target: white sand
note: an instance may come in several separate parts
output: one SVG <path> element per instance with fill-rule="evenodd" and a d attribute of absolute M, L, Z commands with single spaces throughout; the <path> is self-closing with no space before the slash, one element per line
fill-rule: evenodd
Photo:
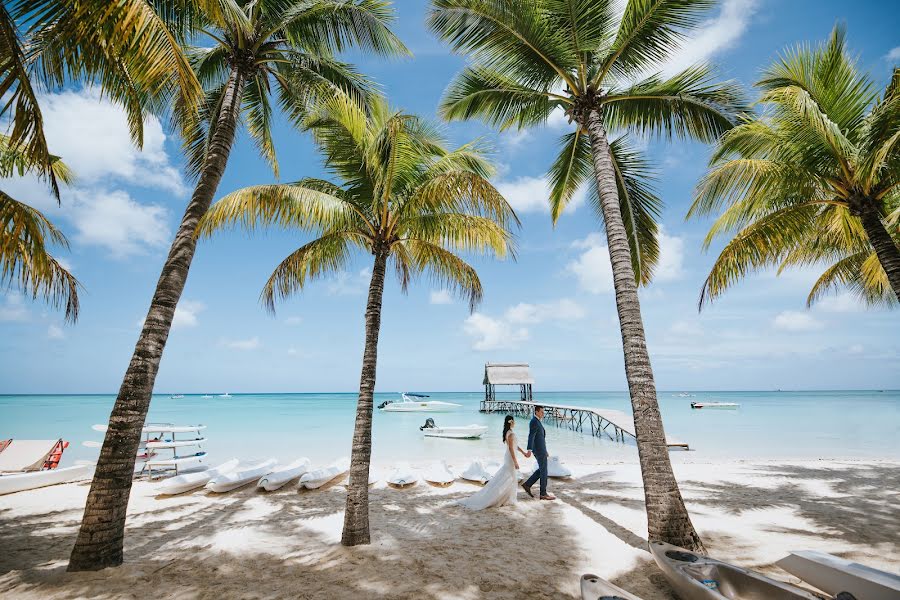
<path fill-rule="evenodd" d="M 531 500 L 521 493 L 518 505 L 473 514 L 451 504 L 478 487 L 458 481 L 448 488 L 436 488 L 422 482 L 407 490 L 394 490 L 377 483 L 371 494 L 372 545 L 348 549 L 339 545 L 344 495 L 342 484 L 299 493 L 293 485 L 268 495 L 249 487 L 218 496 L 201 491 L 178 497 L 155 498 L 158 483 L 136 482 L 129 508 L 125 566 L 94 573 L 66 574 L 65 563 L 76 533 L 88 487 L 86 483 L 63 485 L 0 497 L 0 598 L 414 598 L 418 599 L 577 598 L 579 579 L 584 572 L 596 573 L 649 600 L 673 597 L 646 550 L 646 523 L 637 464 L 569 464 L 577 476 L 569 481 L 551 481 L 551 491 L 561 498 L 554 503 Z M 798 582 L 771 564 L 793 549 L 817 549 L 891 571 L 900 561 L 900 463 L 843 461 L 692 463 L 676 460 L 675 468 L 692 517 L 711 554 L 788 581 Z"/>

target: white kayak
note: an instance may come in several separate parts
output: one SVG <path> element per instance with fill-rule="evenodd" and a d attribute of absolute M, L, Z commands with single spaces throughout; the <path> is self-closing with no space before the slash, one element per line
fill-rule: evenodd
<path fill-rule="evenodd" d="M 194 425 L 177 425 L 166 423 L 160 423 L 156 424 L 146 424 L 142 429 L 142 433 L 177 433 L 198 432 L 207 428 L 203 424 Z M 100 432 L 106 432 L 108 428 L 108 424 L 94 424 L 91 429 Z"/>
<path fill-rule="evenodd" d="M 270 472 L 277 461 L 273 458 L 254 464 L 239 466 L 234 470 L 217 476 L 212 479 L 206 484 L 205 488 L 210 491 L 218 493 L 228 492 L 258 480 Z"/>
<path fill-rule="evenodd" d="M 148 441 L 144 444 L 147 449 L 169 449 L 190 446 L 198 446 L 206 442 L 206 438 L 202 437 L 191 440 L 175 440 Z"/>
<path fill-rule="evenodd" d="M 618 600 L 642 600 L 641 598 L 628 592 L 593 574 L 587 574 L 582 576 L 581 581 L 581 592 L 582 600 L 599 600 L 603 599 Z"/>
<path fill-rule="evenodd" d="M 446 462 L 442 461 L 441 463 L 436 463 L 429 466 L 425 471 L 423 477 L 425 481 L 431 484 L 443 487 L 451 485 L 455 481 L 456 476 L 449 467 Z"/>
<path fill-rule="evenodd" d="M 90 477 L 94 469 L 94 465 L 78 465 L 70 467 L 23 473 L 11 473 L 0 475 L 0 495 L 8 494 L 53 485 L 86 479 Z"/>
<path fill-rule="evenodd" d="M 567 468 L 560 460 L 557 456 L 552 456 L 548 459 L 547 468 L 547 473 L 548 477 L 563 478 L 567 478 L 572 476 L 572 471 Z"/>
<path fill-rule="evenodd" d="M 740 407 L 740 403 L 716 402 L 691 402 L 691 409 L 727 409 L 734 410 Z"/>
<path fill-rule="evenodd" d="M 419 481 L 419 477 L 407 463 L 398 463 L 388 477 L 387 482 L 389 486 L 397 488 L 404 488 L 413 486 Z"/>
<path fill-rule="evenodd" d="M 427 437 L 438 437 L 456 439 L 475 439 L 479 438 L 488 431 L 488 427 L 482 425 L 473 424 L 465 426 L 450 426 L 446 427 L 436 426 L 422 429 L 423 435 Z"/>
<path fill-rule="evenodd" d="M 350 458 L 344 457 L 327 467 L 317 469 L 306 473 L 301 476 L 297 487 L 311 489 L 316 489 L 345 474 L 349 471 L 350 465 Z"/>
<path fill-rule="evenodd" d="M 203 471 L 179 475 L 168 479 L 163 482 L 160 487 L 160 494 L 170 495 L 179 494 L 205 486 L 211 479 L 234 470 L 238 465 L 238 460 L 235 458 L 210 469 Z"/>
<path fill-rule="evenodd" d="M 480 460 L 473 460 L 460 475 L 461 478 L 466 480 L 484 484 L 488 482 L 493 476 L 496 470 L 496 469 L 488 470 L 495 465 L 491 463 L 487 463 Z"/>
<path fill-rule="evenodd" d="M 278 465 L 273 468 L 272 472 L 259 479 L 257 487 L 269 491 L 274 491 L 279 489 L 293 480 L 298 478 L 308 471 L 310 467 L 310 461 L 307 457 L 302 457 L 292 463 L 285 465 Z"/>
<path fill-rule="evenodd" d="M 825 553 L 814 551 L 792 551 L 788 556 L 776 562 L 779 567 L 828 594 L 835 596 L 842 592 L 847 592 L 862 600 L 895 600 L 900 598 L 900 575 L 882 571 Z"/>

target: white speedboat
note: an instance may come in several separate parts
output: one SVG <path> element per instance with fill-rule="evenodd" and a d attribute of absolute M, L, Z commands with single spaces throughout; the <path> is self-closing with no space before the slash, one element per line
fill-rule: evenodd
<path fill-rule="evenodd" d="M 474 424 L 463 426 L 440 426 L 436 425 L 433 419 L 429 418 L 420 429 L 425 437 L 437 437 L 457 439 L 475 439 L 479 438 L 488 431 L 488 427 L 480 425 Z"/>
<path fill-rule="evenodd" d="M 444 460 L 440 463 L 436 463 L 429 466 L 425 471 L 423 477 L 426 482 L 442 487 L 446 487 L 452 484 L 455 480 L 456 476 L 451 470 Z"/>
<path fill-rule="evenodd" d="M 691 402 L 691 409 L 727 409 L 734 410 L 740 407 L 740 403 L 718 402 Z"/>
<path fill-rule="evenodd" d="M 208 482 L 205 487 L 207 490 L 218 493 L 228 492 L 258 480 L 268 474 L 275 465 L 277 461 L 273 458 L 265 461 L 249 465 L 237 467 L 235 470 L 219 475 Z"/>
<path fill-rule="evenodd" d="M 0 474 L 0 495 L 8 494 L 64 483 L 86 479 L 90 477 L 95 467 L 94 465 L 78 465 L 65 468 L 19 473 Z"/>
<path fill-rule="evenodd" d="M 210 480 L 223 474 L 228 473 L 235 469 L 239 464 L 236 458 L 204 471 L 183 474 L 167 479 L 160 485 L 160 494 L 170 495 L 179 494 L 205 486 Z"/>
<path fill-rule="evenodd" d="M 298 478 L 308 471 L 310 467 L 310 461 L 307 457 L 302 457 L 292 463 L 285 465 L 278 465 L 273 468 L 272 472 L 262 477 L 257 483 L 257 487 L 269 491 L 274 491 L 279 489 L 293 480 Z"/>
<path fill-rule="evenodd" d="M 378 407 L 385 412 L 451 412 L 462 407 L 458 404 L 433 400 L 425 400 L 429 395 L 408 393 L 405 392 L 401 394 L 402 401 L 385 401 Z"/>
<path fill-rule="evenodd" d="M 316 489 L 345 474 L 349 471 L 350 465 L 350 458 L 344 457 L 327 467 L 317 469 L 306 473 L 301 476 L 298 483 L 298 487 L 309 489 Z"/>

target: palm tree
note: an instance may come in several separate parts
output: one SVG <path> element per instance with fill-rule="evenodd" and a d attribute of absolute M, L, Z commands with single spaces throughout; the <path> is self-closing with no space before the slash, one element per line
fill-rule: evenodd
<path fill-rule="evenodd" d="M 705 240 L 707 248 L 717 235 L 736 234 L 720 253 L 703 287 L 701 302 L 714 299 L 749 272 L 772 266 L 808 265 L 824 262 L 830 264 L 807 298 L 809 305 L 828 290 L 847 285 L 867 303 L 895 304 L 900 297 L 900 103 L 900 69 L 894 68 L 892 79 L 880 97 L 870 77 L 859 72 L 846 48 L 844 27 L 837 26 L 827 42 L 815 48 L 803 45 L 788 51 L 765 71 L 756 85 L 761 89 L 764 112 L 724 134 L 710 162 L 711 169 L 697 187 L 696 198 L 688 216 L 703 215 L 722 210 Z"/>
<path fill-rule="evenodd" d="M 423 273 L 467 298 L 472 311 L 482 297 L 482 288 L 476 272 L 456 252 L 490 253 L 503 258 L 513 250 L 509 225 L 519 223 L 513 210 L 487 180 L 492 171 L 476 147 L 469 144 L 448 153 L 436 133 L 418 117 L 390 110 L 384 99 L 374 98 L 367 113 L 349 99 L 337 97 L 327 102 L 305 121 L 324 157 L 327 169 L 340 183 L 308 178 L 293 184 L 250 187 L 234 192 L 215 204 L 200 223 L 199 235 L 208 235 L 220 227 L 239 225 L 252 229 L 260 225 L 276 225 L 313 233 L 314 238 L 283 260 L 266 282 L 260 299 L 273 312 L 276 300 L 300 291 L 310 279 L 320 278 L 346 266 L 354 248 L 374 257 L 365 316 L 365 344 L 351 456 L 350 481 L 341 543 L 348 546 L 369 543 L 368 479 L 377 351 L 386 270 L 390 263 L 404 292 L 411 281 Z"/>
<path fill-rule="evenodd" d="M 195 27 L 199 34 L 212 41 L 212 46 L 188 49 L 195 73 L 207 92 L 199 110 L 201 119 L 191 119 L 185 128 L 190 168 L 198 180 L 165 262 L 140 335 L 113 408 L 79 533 L 68 567 L 70 571 L 91 570 L 122 564 L 124 527 L 135 457 L 158 369 L 178 301 L 184 288 L 197 243 L 193 235 L 200 218 L 207 212 L 223 174 L 241 119 L 264 157 L 277 169 L 271 133 L 273 114 L 271 94 L 277 91 L 280 108 L 292 119 L 301 119 L 309 102 L 343 89 L 361 99 L 368 94 L 367 84 L 351 67 L 334 59 L 334 54 L 354 45 L 382 54 L 400 54 L 407 50 L 387 27 L 393 13 L 388 3 L 381 0 L 286 0 L 278 3 L 241 0 L 205 1 L 217 10 L 198 10 L 183 19 Z"/>
<path fill-rule="evenodd" d="M 434 0 L 428 22 L 435 33 L 473 61 L 448 88 L 441 110 L 448 120 L 477 117 L 502 128 L 517 127 L 521 129 L 545 123 L 554 110 L 564 110 L 576 129 L 561 139 L 561 151 L 550 171 L 552 217 L 555 222 L 578 187 L 590 178 L 594 186 L 593 204 L 605 226 L 614 279 L 614 287 L 643 477 L 650 539 L 667 541 L 687 548 L 702 549 L 671 469 L 642 322 L 637 286 L 650 281 L 658 253 L 656 220 L 661 206 L 644 180 L 647 166 L 621 141 L 611 143 L 607 132 L 620 131 L 711 141 L 733 126 L 736 114 L 743 109 L 736 85 L 715 83 L 709 68 L 697 65 L 669 78 L 653 73 L 714 2 L 710 0 L 629 0 L 620 14 L 615 0 Z"/>
<path fill-rule="evenodd" d="M 77 318 L 79 309 L 78 290 L 80 283 L 49 253 L 49 247 L 54 244 L 68 248 L 66 237 L 41 212 L 13 198 L 0 189 L 0 286 L 15 284 L 21 291 L 35 299 L 40 297 L 57 308 L 64 308 L 66 321 L 74 322 Z M 0 179 L 42 170 L 43 165 L 35 165 L 31 157 L 16 147 L 11 147 L 9 137 L 0 134 Z M 60 159 L 51 155 L 48 165 L 54 179 L 66 183 L 72 181 L 72 173 Z"/>

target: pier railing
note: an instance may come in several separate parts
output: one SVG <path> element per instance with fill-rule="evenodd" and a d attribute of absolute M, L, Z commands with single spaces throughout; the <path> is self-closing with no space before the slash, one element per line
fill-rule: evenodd
<path fill-rule="evenodd" d="M 479 411 L 486 413 L 500 412 L 529 418 L 533 413 L 534 406 L 544 406 L 544 421 L 552 422 L 555 426 L 586 433 L 589 429 L 592 436 L 604 438 L 625 443 L 627 435 L 636 439 L 632 417 L 620 411 L 614 410 L 535 402 L 493 399 L 481 401 Z M 669 448 L 689 449 L 688 444 L 666 435 L 666 443 Z"/>

